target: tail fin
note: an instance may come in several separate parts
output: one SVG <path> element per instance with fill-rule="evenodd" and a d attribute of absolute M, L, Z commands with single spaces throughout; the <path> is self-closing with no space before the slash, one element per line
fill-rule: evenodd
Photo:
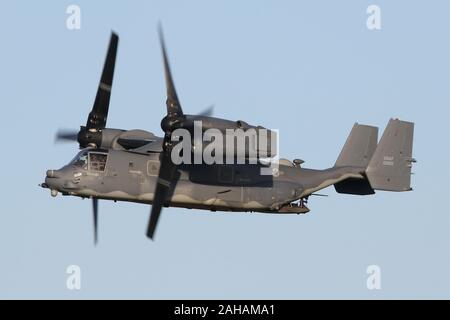
<path fill-rule="evenodd" d="M 391 119 L 388 124 L 369 164 L 366 171 L 366 174 L 370 184 L 373 189 L 389 191 L 408 191 L 412 190 L 410 185 L 411 177 L 411 171 L 412 163 L 416 161 L 412 157 L 414 123 Z"/>
<path fill-rule="evenodd" d="M 346 166 L 357 167 L 361 167 L 363 172 L 366 169 L 377 147 L 378 135 L 378 128 L 373 126 L 361 125 L 356 123 L 353 127 L 341 152 L 336 162 L 335 167 L 342 167 Z M 367 195 L 374 194 L 374 191 L 367 180 L 368 179 L 358 179 L 350 178 L 335 184 L 335 190 L 339 193 L 359 195 Z"/>
<path fill-rule="evenodd" d="M 367 168 L 377 146 L 378 136 L 378 128 L 372 126 L 362 125 L 355 123 L 339 156 L 334 167 L 350 166 Z"/>

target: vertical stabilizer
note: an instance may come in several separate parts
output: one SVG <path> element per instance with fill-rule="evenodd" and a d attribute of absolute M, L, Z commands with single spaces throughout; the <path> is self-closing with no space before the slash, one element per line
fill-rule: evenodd
<path fill-rule="evenodd" d="M 407 191 L 411 190 L 410 181 L 411 183 L 411 171 L 412 163 L 416 161 L 412 157 L 414 123 L 403 121 L 396 119 L 391 119 L 388 124 L 369 164 L 366 171 L 367 177 L 373 189 L 389 191 Z"/>
<path fill-rule="evenodd" d="M 378 136 L 378 128 L 373 126 L 363 125 L 356 123 L 353 127 L 338 158 L 335 165 L 336 167 L 349 166 L 361 167 L 365 168 L 368 166 L 377 146 Z"/>

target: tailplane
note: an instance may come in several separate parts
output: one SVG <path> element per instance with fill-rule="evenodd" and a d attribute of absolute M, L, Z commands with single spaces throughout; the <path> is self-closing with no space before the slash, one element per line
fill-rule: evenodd
<path fill-rule="evenodd" d="M 412 158 L 414 123 L 403 121 L 396 119 L 391 119 L 388 124 L 379 143 L 377 144 L 378 128 L 364 125 L 355 124 L 336 162 L 335 167 L 344 167 L 361 168 L 361 178 L 352 178 L 346 179 L 335 184 L 335 188 L 338 193 L 362 195 L 368 195 L 376 192 L 373 190 L 396 191 L 411 191 L 411 169 L 412 165 L 416 160 Z"/>

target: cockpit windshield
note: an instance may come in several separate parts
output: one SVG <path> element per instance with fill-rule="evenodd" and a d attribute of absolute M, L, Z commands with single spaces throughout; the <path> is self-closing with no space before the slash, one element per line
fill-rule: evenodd
<path fill-rule="evenodd" d="M 72 165 L 76 167 L 82 168 L 86 170 L 88 169 L 88 151 L 86 150 L 80 151 L 70 163 Z"/>
<path fill-rule="evenodd" d="M 101 172 L 105 171 L 107 159 L 108 154 L 107 151 L 91 150 L 83 150 L 69 163 L 73 166 L 81 168 L 85 170 Z"/>

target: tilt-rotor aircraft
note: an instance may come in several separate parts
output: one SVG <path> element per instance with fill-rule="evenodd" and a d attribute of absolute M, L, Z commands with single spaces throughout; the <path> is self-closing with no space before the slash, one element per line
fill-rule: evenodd
<path fill-rule="evenodd" d="M 98 208 L 98 199 L 143 203 L 152 205 L 146 236 L 153 239 L 158 220 L 163 207 L 177 207 L 215 211 L 248 212 L 259 212 L 275 214 L 304 213 L 310 212 L 306 205 L 308 197 L 320 190 L 333 185 L 338 193 L 360 195 L 372 195 L 376 190 L 393 191 L 410 191 L 412 157 L 414 123 L 391 118 L 379 142 L 377 127 L 355 124 L 334 166 L 324 170 L 307 169 L 302 167 L 303 160 L 297 159 L 293 161 L 282 159 L 277 160 L 278 169 L 274 175 L 261 175 L 261 168 L 269 166 L 265 162 L 232 164 L 175 164 L 170 153 L 178 142 L 173 140 L 173 132 L 178 129 L 185 129 L 192 133 L 195 121 L 202 121 L 202 131 L 213 128 L 224 132 L 228 129 L 239 129 L 246 130 L 263 127 L 250 125 L 243 121 L 233 121 L 212 117 L 212 108 L 199 115 L 189 115 L 184 113 L 175 89 L 161 29 L 159 33 L 162 51 L 167 91 L 167 113 L 160 124 L 165 136 L 160 137 L 143 130 L 132 130 L 114 129 L 106 127 L 119 36 L 112 34 L 103 71 L 92 110 L 89 114 L 86 125 L 81 127 L 79 131 L 60 131 L 57 135 L 58 140 L 78 141 L 81 150 L 70 163 L 58 170 L 48 170 L 42 187 L 51 189 L 51 196 L 66 195 L 92 199 L 94 223 L 94 239 L 97 244 Z"/>

